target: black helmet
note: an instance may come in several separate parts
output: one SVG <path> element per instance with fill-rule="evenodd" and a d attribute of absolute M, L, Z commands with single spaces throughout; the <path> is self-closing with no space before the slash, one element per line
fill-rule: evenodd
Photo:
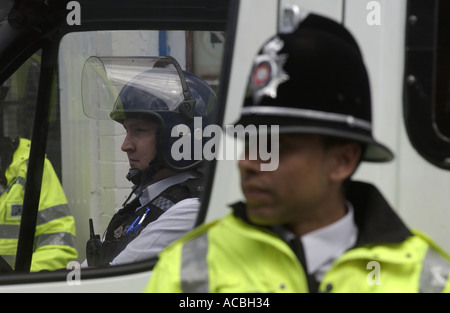
<path fill-rule="evenodd" d="M 263 46 L 255 58 L 248 84 L 247 92 L 240 120 L 235 124 L 250 125 L 279 125 L 279 133 L 312 133 L 350 139 L 362 143 L 366 148 L 362 160 L 378 162 L 390 161 L 393 157 L 392 152 L 385 146 L 375 141 L 372 135 L 371 101 L 368 75 L 358 45 L 352 35 L 339 23 L 317 15 L 308 14 L 291 33 L 280 33 L 269 39 Z"/>
<path fill-rule="evenodd" d="M 167 167 L 173 170 L 182 171 L 197 167 L 202 160 L 194 156 L 194 140 L 200 140 L 203 148 L 203 138 L 199 138 L 194 134 L 202 134 L 204 128 L 213 121 L 216 104 L 216 95 L 210 86 L 204 81 L 193 74 L 182 70 L 176 60 L 171 57 L 160 57 L 151 69 L 144 72 L 131 79 L 121 90 L 110 115 L 112 119 L 121 123 L 128 117 L 148 118 L 159 123 L 157 139 L 157 157 L 151 164 L 157 162 L 157 168 L 153 173 L 162 167 Z M 174 158 L 171 150 L 174 143 L 180 139 L 179 133 L 187 134 L 191 143 L 191 158 L 180 159 Z"/>

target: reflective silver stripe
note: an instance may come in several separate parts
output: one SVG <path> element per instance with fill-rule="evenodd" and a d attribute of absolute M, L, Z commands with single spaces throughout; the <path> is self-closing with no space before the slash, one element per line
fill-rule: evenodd
<path fill-rule="evenodd" d="M 283 107 L 259 106 L 250 106 L 242 108 L 241 115 L 246 115 L 257 114 L 261 115 L 284 116 L 289 116 L 296 117 L 313 119 L 332 122 L 336 122 L 346 124 L 351 127 L 355 127 L 366 130 L 370 131 L 372 127 L 371 123 L 365 120 L 357 118 L 351 115 L 347 115 L 343 114 L 303 109 Z"/>
<path fill-rule="evenodd" d="M 423 293 L 435 293 L 442 292 L 447 283 L 447 280 L 449 276 L 450 268 L 450 263 L 441 255 L 433 248 L 429 247 L 428 249 L 422 265 L 422 270 L 420 278 L 420 282 L 419 291 Z"/>
<path fill-rule="evenodd" d="M 15 183 L 22 185 L 24 187 L 25 187 L 26 181 L 26 179 L 20 176 L 18 177 L 17 178 L 17 179 Z"/>
<path fill-rule="evenodd" d="M 38 212 L 37 225 L 41 225 L 57 219 L 65 217 L 70 215 L 69 209 L 67 205 L 59 205 L 57 206 L 51 207 L 44 210 Z M 21 225 L 0 224 L 0 239 L 17 239 L 19 234 L 20 226 Z"/>
<path fill-rule="evenodd" d="M 209 291 L 209 282 L 207 261 L 208 243 L 207 233 L 202 235 L 184 243 L 182 248 L 181 265 L 180 275 L 181 283 L 181 288 L 183 292 L 192 293 L 204 293 Z"/>
<path fill-rule="evenodd" d="M 0 225 L 0 239 L 17 239 L 19 234 L 20 226 L 21 225 L 16 225 L 2 224 L 4 225 Z"/>
<path fill-rule="evenodd" d="M 71 215 L 67 204 L 61 204 L 63 205 L 59 205 L 47 208 L 38 212 L 37 221 L 37 225 L 41 225 L 60 218 L 66 217 Z"/>
<path fill-rule="evenodd" d="M 38 248 L 49 245 L 62 245 L 66 246 L 75 247 L 75 238 L 72 234 L 64 232 L 58 232 L 60 233 L 41 234 L 37 239 L 38 243 L 35 248 Z"/>
<path fill-rule="evenodd" d="M 14 181 L 13 179 L 12 183 L 9 183 L 11 184 L 7 186 L 6 191 L 8 193 L 14 184 L 20 184 L 24 189 L 25 187 L 26 182 L 25 178 L 24 178 L 20 176 L 18 176 Z"/>
<path fill-rule="evenodd" d="M 37 246 L 40 247 L 46 245 L 64 245 L 68 246 L 75 247 L 75 237 L 69 233 L 62 232 L 58 233 L 42 234 L 37 238 L 39 242 Z M 0 225 L 0 239 L 18 239 L 20 227 L 20 225 Z"/>

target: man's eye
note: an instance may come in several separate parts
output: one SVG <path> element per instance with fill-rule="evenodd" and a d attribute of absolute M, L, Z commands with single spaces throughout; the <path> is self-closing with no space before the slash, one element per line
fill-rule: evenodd
<path fill-rule="evenodd" d="M 145 128 L 138 128 L 134 129 L 134 132 L 139 133 L 144 133 L 149 132 L 149 129 Z"/>

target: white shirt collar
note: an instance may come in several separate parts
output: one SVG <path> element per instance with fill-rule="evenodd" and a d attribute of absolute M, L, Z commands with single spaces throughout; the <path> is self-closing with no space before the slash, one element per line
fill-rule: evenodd
<path fill-rule="evenodd" d="M 150 185 L 143 190 L 139 200 L 142 206 L 148 203 L 166 189 L 171 186 L 185 181 L 190 178 L 195 178 L 199 176 L 193 171 L 186 172 L 182 172 L 176 175 L 169 177 Z"/>
<path fill-rule="evenodd" d="M 347 250 L 352 247 L 356 242 L 358 230 L 354 220 L 354 210 L 352 204 L 347 201 L 346 203 L 348 210 L 346 215 L 333 223 L 319 229 L 310 232 L 302 236 L 301 238 L 307 266 L 308 274 L 314 274 L 315 278 L 321 281 L 323 276 L 331 266 L 333 262 Z M 276 231 L 288 242 L 296 236 L 283 228 L 276 227 Z"/>
<path fill-rule="evenodd" d="M 301 239 L 304 248 L 308 271 L 309 274 L 313 274 L 320 280 L 336 259 L 355 244 L 357 237 L 358 230 L 354 220 L 354 209 L 350 202 L 347 201 L 348 212 L 345 216 L 331 224 L 303 235 Z"/>

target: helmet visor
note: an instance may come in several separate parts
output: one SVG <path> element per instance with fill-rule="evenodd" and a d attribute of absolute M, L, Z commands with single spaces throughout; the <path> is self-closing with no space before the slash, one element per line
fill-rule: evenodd
<path fill-rule="evenodd" d="M 123 119 L 126 113 L 145 113 L 151 111 L 175 111 L 187 95 L 182 91 L 184 78 L 178 64 L 173 58 L 167 57 L 107 57 L 103 58 L 95 57 L 89 57 L 84 66 L 82 76 L 82 92 L 83 110 L 86 116 L 96 119 L 110 119 L 110 116 L 116 120 Z"/>

